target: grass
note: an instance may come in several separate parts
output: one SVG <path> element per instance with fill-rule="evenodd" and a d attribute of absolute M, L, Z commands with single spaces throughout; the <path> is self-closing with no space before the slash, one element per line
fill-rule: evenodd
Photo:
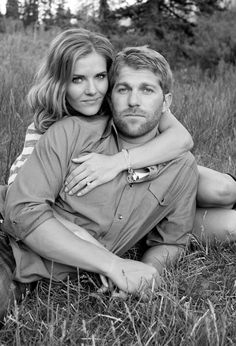
<path fill-rule="evenodd" d="M 125 300 L 113 299 L 108 295 L 100 294 L 96 291 L 99 286 L 98 275 L 81 272 L 78 278 L 59 283 L 39 282 L 35 290 L 26 294 L 21 304 L 9 309 L 5 325 L 0 331 L 0 345 L 22 345 L 140 345 L 177 346 L 208 345 L 223 346 L 236 344 L 236 273 L 235 269 L 236 257 L 236 245 L 231 243 L 205 245 L 194 238 L 192 245 L 174 266 L 168 268 L 164 273 L 162 287 L 151 292 L 149 301 L 144 302 L 138 297 L 130 296 Z M 175 91 L 173 111 L 193 135 L 195 144 L 194 153 L 199 163 L 227 172 L 235 173 L 236 152 L 235 145 L 236 95 L 235 93 L 236 75 L 235 68 L 221 64 L 214 78 L 207 76 L 197 69 L 176 71 Z M 18 34 L 13 36 L 8 34 L 0 36 L 1 49 L 0 54 L 0 169 L 1 184 L 6 182 L 10 166 L 16 155 L 21 151 L 26 127 L 31 120 L 25 99 L 35 69 L 53 34 L 48 33 L 33 36 Z"/>

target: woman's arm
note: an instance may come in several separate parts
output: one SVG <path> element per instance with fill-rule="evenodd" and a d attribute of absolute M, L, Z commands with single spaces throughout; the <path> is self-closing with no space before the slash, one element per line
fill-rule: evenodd
<path fill-rule="evenodd" d="M 8 184 L 9 186 L 15 180 L 16 176 L 21 168 L 29 157 L 33 151 L 34 148 L 41 135 L 36 129 L 33 123 L 31 123 L 28 127 L 26 133 L 23 150 L 22 151 L 11 166 L 9 175 Z"/>
<path fill-rule="evenodd" d="M 150 141 L 139 147 L 133 148 L 129 150 L 131 168 L 136 169 L 161 163 L 174 159 L 185 152 L 192 149 L 193 145 L 193 141 L 191 136 L 187 130 L 175 117 L 168 109 L 162 116 L 160 120 L 159 127 L 160 134 Z"/>
<path fill-rule="evenodd" d="M 193 141 L 191 136 L 187 130 L 174 116 L 168 109 L 161 117 L 159 125 L 159 130 L 160 134 L 150 141 L 141 146 L 129 149 L 130 166 L 134 169 L 140 168 L 165 162 L 175 158 L 189 150 L 193 147 Z M 80 163 L 67 177 L 65 191 L 71 194 L 78 193 L 79 196 L 87 193 L 94 188 L 111 180 L 122 171 L 128 169 L 128 163 L 123 153 L 119 152 L 117 154 L 110 156 L 100 154 L 92 153 L 73 160 L 74 163 Z M 92 182 L 87 186 L 88 182 Z"/>

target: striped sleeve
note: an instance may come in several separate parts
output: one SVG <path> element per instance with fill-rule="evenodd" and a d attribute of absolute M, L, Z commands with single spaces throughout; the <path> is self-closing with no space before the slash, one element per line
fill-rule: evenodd
<path fill-rule="evenodd" d="M 10 172 L 8 181 L 8 185 L 10 185 L 14 180 L 20 169 L 33 151 L 34 148 L 41 135 L 36 129 L 33 123 L 31 123 L 27 129 L 25 139 L 24 145 L 23 149 L 21 153 L 16 159 L 12 165 L 10 169 Z"/>

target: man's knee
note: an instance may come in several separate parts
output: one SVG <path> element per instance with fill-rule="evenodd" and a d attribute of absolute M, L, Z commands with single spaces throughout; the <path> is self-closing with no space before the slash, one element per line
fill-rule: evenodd
<path fill-rule="evenodd" d="M 235 215 L 229 218 L 225 224 L 225 232 L 227 236 L 230 241 L 235 241 L 236 239 L 236 213 L 235 211 Z"/>
<path fill-rule="evenodd" d="M 12 296 L 13 294 L 13 275 L 7 267 L 6 269 L 5 263 L 0 263 L 0 323 L 2 323 L 5 315 Z"/>
<path fill-rule="evenodd" d="M 15 262 L 13 254 L 12 249 L 9 243 L 9 240 L 6 234 L 0 230 L 0 321 L 2 322 L 4 317 L 10 300 L 13 293 L 13 273 L 15 269 Z"/>

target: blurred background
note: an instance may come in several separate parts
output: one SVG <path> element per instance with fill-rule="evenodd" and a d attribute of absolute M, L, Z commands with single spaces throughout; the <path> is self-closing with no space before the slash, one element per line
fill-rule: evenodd
<path fill-rule="evenodd" d="M 10 165 L 22 148 L 26 127 L 33 119 L 27 105 L 26 96 L 32 82 L 33 76 L 50 42 L 59 31 L 72 27 L 82 27 L 105 34 L 112 41 L 117 51 L 128 45 L 148 45 L 165 56 L 171 65 L 175 79 L 173 103 L 171 109 L 174 114 L 188 129 L 193 137 L 195 145 L 193 151 L 199 163 L 224 171 L 234 173 L 236 165 L 235 127 L 236 113 L 236 0 L 96 0 L 0 0 L 0 127 L 0 183 L 6 183 Z"/>
<path fill-rule="evenodd" d="M 214 68 L 221 60 L 235 64 L 236 58 L 236 0 L 131 0 L 5 0 L 1 0 L 0 33 L 13 33 L 22 30 L 26 32 L 30 30 L 45 31 L 58 28 L 65 29 L 72 26 L 78 26 L 102 32 L 108 36 L 116 46 L 119 49 L 130 44 L 135 45 L 148 44 L 165 55 L 173 66 L 198 64 L 205 69 Z"/>

